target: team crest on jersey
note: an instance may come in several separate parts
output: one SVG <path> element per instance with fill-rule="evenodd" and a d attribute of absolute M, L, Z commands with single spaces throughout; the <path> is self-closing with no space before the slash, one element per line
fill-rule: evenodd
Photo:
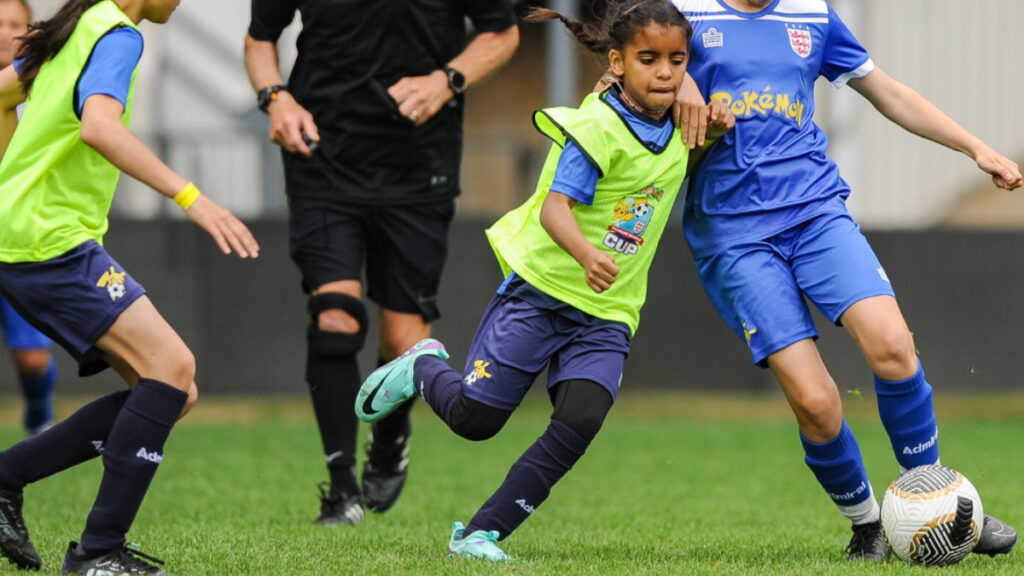
<path fill-rule="evenodd" d="M 724 47 L 724 34 L 715 28 L 710 28 L 708 31 L 702 34 L 703 45 L 705 48 L 720 47 Z"/>
<path fill-rule="evenodd" d="M 658 201 L 665 195 L 663 190 L 652 185 L 644 188 L 630 195 L 619 199 L 613 209 L 613 224 L 609 226 L 603 243 L 608 248 L 625 255 L 631 255 L 636 254 L 644 243 L 643 235 L 649 225 L 654 214 L 655 208 L 651 201 Z"/>
<path fill-rule="evenodd" d="M 787 31 L 790 45 L 794 52 L 802 58 L 806 58 L 811 54 L 812 48 L 812 36 L 809 28 L 803 27 L 799 27 L 799 25 L 787 24 Z"/>
<path fill-rule="evenodd" d="M 116 301 L 127 293 L 125 282 L 127 273 L 123 271 L 117 272 L 113 266 L 110 266 L 109 270 L 105 271 L 95 285 L 101 288 L 105 288 L 112 301 Z"/>

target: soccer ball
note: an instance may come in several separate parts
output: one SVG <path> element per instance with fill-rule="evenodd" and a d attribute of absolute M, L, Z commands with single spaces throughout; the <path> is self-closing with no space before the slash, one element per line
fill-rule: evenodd
<path fill-rule="evenodd" d="M 984 515 L 981 499 L 973 484 L 959 471 L 938 464 L 912 468 L 894 480 L 885 492 L 881 507 L 881 522 L 883 531 L 893 553 L 903 560 L 913 564 L 940 566 L 958 563 L 971 552 L 980 538 Z"/>

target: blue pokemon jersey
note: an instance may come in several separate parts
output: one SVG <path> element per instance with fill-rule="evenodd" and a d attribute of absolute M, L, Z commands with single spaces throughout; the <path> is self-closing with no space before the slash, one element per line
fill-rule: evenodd
<path fill-rule="evenodd" d="M 766 238 L 843 203 L 850 189 L 842 179 L 835 163 L 827 156 L 828 138 L 814 122 L 814 84 L 820 75 L 841 88 L 849 79 L 863 77 L 875 68 L 868 54 L 825 0 L 775 0 L 759 13 L 745 13 L 731 8 L 722 0 L 671 0 L 694 26 L 688 70 L 706 99 L 724 102 L 736 117 L 736 128 L 711 147 L 692 183 L 684 210 L 684 223 L 690 248 L 698 258 L 738 243 Z"/>

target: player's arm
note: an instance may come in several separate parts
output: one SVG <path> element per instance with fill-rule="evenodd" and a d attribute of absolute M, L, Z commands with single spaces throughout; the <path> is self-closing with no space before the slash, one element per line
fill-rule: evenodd
<path fill-rule="evenodd" d="M 189 183 L 158 158 L 122 124 L 123 104 L 115 98 L 104 94 L 95 94 L 88 97 L 82 107 L 80 135 L 82 141 L 94 149 L 119 169 L 168 197 L 173 198 L 185 189 Z M 233 251 L 243 258 L 258 256 L 259 246 L 246 226 L 231 213 L 204 195 L 200 195 L 186 210 L 188 217 L 209 233 L 224 253 L 229 254 Z"/>
<path fill-rule="evenodd" d="M 996 186 L 1009 190 L 1022 186 L 1021 168 L 1014 162 L 991 148 L 956 122 L 916 91 L 895 79 L 877 67 L 863 77 L 849 80 L 849 85 L 868 100 L 874 107 L 888 119 L 912 133 L 968 155 L 975 160 L 979 168 L 990 175 Z"/>
<path fill-rule="evenodd" d="M 705 128 L 706 138 L 701 145 L 691 150 L 686 173 L 687 178 L 696 171 L 707 151 L 715 141 L 723 136 L 735 127 L 735 117 L 728 108 L 721 101 L 713 101 L 705 107 L 701 114 Z"/>
<path fill-rule="evenodd" d="M 2 157 L 8 146 L 18 123 L 16 108 L 25 98 L 16 72 L 13 65 L 0 70 L 0 157 Z"/>
<path fill-rule="evenodd" d="M 591 244 L 583 235 L 572 212 L 576 201 L 568 196 L 552 190 L 547 195 L 542 206 L 540 221 L 545 230 L 558 245 L 575 259 L 585 271 L 587 284 L 597 293 L 607 290 L 615 280 L 619 270 L 612 257 Z"/>
<path fill-rule="evenodd" d="M 266 108 L 269 117 L 268 136 L 271 141 L 291 152 L 311 156 L 312 152 L 303 139 L 303 134 L 316 143 L 320 139 L 313 115 L 296 101 L 290 92 L 285 90 L 277 93 L 275 99 Z M 267 87 L 284 84 L 280 71 L 279 56 L 276 42 L 258 40 L 247 34 L 245 39 L 244 54 L 246 68 L 251 84 L 257 93 Z"/>
<path fill-rule="evenodd" d="M 510 60 L 519 44 L 519 34 L 518 27 L 514 25 L 506 29 L 494 32 L 484 32 L 477 34 L 461 53 L 446 65 L 464 75 L 467 88 L 481 81 L 495 73 Z M 417 124 L 422 124 L 438 112 L 447 101 L 453 98 L 456 94 L 450 89 L 447 72 L 439 69 L 427 75 L 402 78 L 388 89 L 388 93 L 395 101 L 402 115 Z"/>

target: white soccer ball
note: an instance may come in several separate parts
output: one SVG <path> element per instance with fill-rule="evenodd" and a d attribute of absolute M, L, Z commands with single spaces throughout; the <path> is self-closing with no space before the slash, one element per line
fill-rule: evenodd
<path fill-rule="evenodd" d="M 885 492 L 881 507 L 881 520 L 883 531 L 893 553 L 903 560 L 913 564 L 939 566 L 957 563 L 971 552 L 980 538 L 984 515 L 981 499 L 973 484 L 959 471 L 938 464 L 912 468 L 894 480 Z"/>

